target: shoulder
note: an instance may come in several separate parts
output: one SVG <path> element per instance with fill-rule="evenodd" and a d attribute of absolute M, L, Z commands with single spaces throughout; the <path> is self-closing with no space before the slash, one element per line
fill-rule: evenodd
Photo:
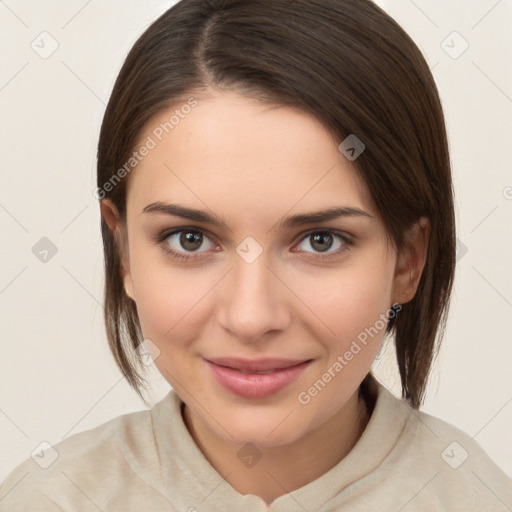
<path fill-rule="evenodd" d="M 498 511 L 512 510 L 512 480 L 494 462 L 474 439 L 460 429 L 443 420 L 422 411 L 415 411 L 406 403 L 385 390 L 386 400 L 401 408 L 406 417 L 403 430 L 397 441 L 395 448 L 386 461 L 387 470 L 391 466 L 401 474 L 404 480 L 412 481 L 410 495 L 410 507 L 403 510 L 426 510 L 433 505 L 436 510 L 463 510 L 467 512 L 475 510 Z"/>
<path fill-rule="evenodd" d="M 71 436 L 55 444 L 44 442 L 33 452 L 30 457 L 17 466 L 0 486 L 0 511 L 36 510 L 41 511 L 70 510 L 97 510 L 114 485 L 120 485 L 123 480 L 133 473 L 131 466 L 142 457 L 151 459 L 157 457 L 153 432 L 151 411 L 145 410 L 119 416 L 95 428 Z"/>

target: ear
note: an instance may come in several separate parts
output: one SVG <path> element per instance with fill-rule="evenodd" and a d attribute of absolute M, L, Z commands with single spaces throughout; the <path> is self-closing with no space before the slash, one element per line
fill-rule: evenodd
<path fill-rule="evenodd" d="M 128 241 L 126 224 L 122 221 L 115 205 L 108 199 L 104 199 L 100 201 L 100 211 L 103 218 L 107 224 L 116 241 L 118 251 L 121 255 L 121 267 L 123 282 L 126 294 L 134 301 L 133 284 L 130 268 L 129 260 Z"/>
<path fill-rule="evenodd" d="M 393 296 L 392 303 L 404 304 L 412 300 L 417 290 L 422 273 L 426 262 L 431 226 L 429 220 L 425 217 L 423 217 L 405 232 L 403 249 L 398 253 L 395 271 L 393 287 Z"/>

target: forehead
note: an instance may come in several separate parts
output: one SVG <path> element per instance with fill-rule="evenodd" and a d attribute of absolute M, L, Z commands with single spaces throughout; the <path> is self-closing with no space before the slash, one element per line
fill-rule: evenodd
<path fill-rule="evenodd" d="M 146 144 L 151 148 L 132 172 L 128 184 L 128 204 L 135 203 L 139 209 L 154 201 L 185 199 L 200 207 L 210 203 L 228 208 L 257 211 L 273 205 L 274 209 L 286 211 L 299 202 L 303 210 L 323 203 L 344 204 L 373 211 L 367 187 L 357 174 L 352 163 L 344 157 L 338 149 L 338 142 L 314 116 L 296 108 L 284 106 L 270 106 L 232 92 L 222 92 L 203 99 L 198 98 L 194 107 L 188 108 L 178 105 L 158 113 L 146 124 L 136 147 Z"/>

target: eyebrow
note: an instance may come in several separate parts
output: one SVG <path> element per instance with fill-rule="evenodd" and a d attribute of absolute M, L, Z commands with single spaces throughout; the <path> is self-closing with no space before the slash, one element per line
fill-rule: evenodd
<path fill-rule="evenodd" d="M 334 207 L 312 212 L 299 214 L 287 217 L 279 221 L 278 224 L 281 229 L 287 229 L 299 226 L 304 225 L 328 221 L 342 217 L 361 217 L 374 218 L 370 214 L 358 208 L 346 206 L 341 207 Z M 207 212 L 178 205 L 158 201 L 145 206 L 141 213 L 163 214 L 167 215 L 180 217 L 194 221 L 213 225 L 227 229 L 228 227 L 223 220 Z"/>

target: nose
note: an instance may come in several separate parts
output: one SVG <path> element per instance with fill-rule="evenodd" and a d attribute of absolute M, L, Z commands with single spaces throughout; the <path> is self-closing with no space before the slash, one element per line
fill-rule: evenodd
<path fill-rule="evenodd" d="M 290 325 L 291 317 L 286 288 L 276 276 L 276 272 L 270 266 L 264 252 L 255 262 L 248 263 L 238 256 L 234 255 L 234 266 L 232 270 L 224 281 L 222 290 L 217 302 L 217 317 L 221 326 L 240 341 L 246 343 L 256 343 L 267 340 L 270 334 L 276 334 L 285 330 Z"/>

